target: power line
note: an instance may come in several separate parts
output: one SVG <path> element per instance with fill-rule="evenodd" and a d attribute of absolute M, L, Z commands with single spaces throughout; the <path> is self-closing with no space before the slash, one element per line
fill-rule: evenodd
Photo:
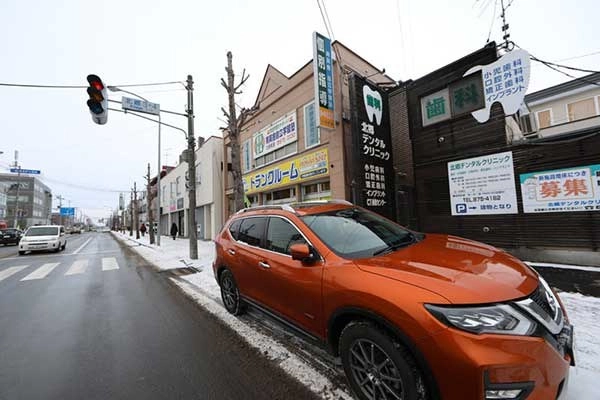
<path fill-rule="evenodd" d="M 325 16 L 331 32 L 331 39 L 334 40 L 335 40 L 335 36 L 334 34 L 332 25 L 330 21 L 328 13 L 326 8 L 325 1 L 326 0 L 321 0 L 323 7 L 324 13 L 325 11 Z"/>
<path fill-rule="evenodd" d="M 582 58 L 586 57 L 600 54 L 600 50 L 598 51 L 596 51 L 589 53 L 577 56 L 575 56 L 558 60 L 556 61 L 558 62 L 567 61 Z"/>
<path fill-rule="evenodd" d="M 489 43 L 491 36 L 492 31 L 495 21 L 497 9 L 497 1 L 499 0 L 495 0 L 494 6 L 492 19 L 490 25 L 488 36 L 486 42 L 486 44 Z"/>
<path fill-rule="evenodd" d="M 329 37 L 332 38 L 333 38 L 330 30 L 328 24 L 321 5 L 320 0 L 316 0 L 318 6 L 327 32 Z"/>
<path fill-rule="evenodd" d="M 8 83 L 0 82 L 0 86 L 11 87 L 33 88 L 56 89 L 79 89 L 86 88 L 89 86 L 81 85 L 52 85 L 32 84 Z M 126 84 L 112 85 L 110 86 L 125 87 L 135 87 L 154 86 L 176 84 L 183 83 L 179 81 L 173 81 L 171 82 L 145 83 L 141 84 Z"/>

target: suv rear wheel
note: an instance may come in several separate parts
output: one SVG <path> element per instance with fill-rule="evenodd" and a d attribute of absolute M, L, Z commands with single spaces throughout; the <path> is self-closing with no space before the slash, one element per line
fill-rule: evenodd
<path fill-rule="evenodd" d="M 242 314 L 245 310 L 245 305 L 240 297 L 239 290 L 236 283 L 231 270 L 226 269 L 221 273 L 220 280 L 220 288 L 222 300 L 224 305 L 228 312 L 236 316 Z"/>
<path fill-rule="evenodd" d="M 418 370 L 411 356 L 405 348 L 394 340 L 386 333 L 369 322 L 352 322 L 342 331 L 339 343 L 339 348 L 343 366 L 347 378 L 354 392 L 360 399 L 367 400 L 391 399 L 412 400 L 425 399 L 425 390 Z"/>

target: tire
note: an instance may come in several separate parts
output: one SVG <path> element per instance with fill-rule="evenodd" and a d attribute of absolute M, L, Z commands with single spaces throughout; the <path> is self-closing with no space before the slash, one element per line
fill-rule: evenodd
<path fill-rule="evenodd" d="M 221 297 L 224 305 L 228 312 L 235 316 L 243 314 L 246 308 L 244 303 L 241 299 L 239 291 L 233 275 L 231 271 L 226 269 L 221 273 L 220 280 L 220 285 Z"/>
<path fill-rule="evenodd" d="M 67 243 L 66 241 L 62 247 L 61 251 L 64 251 L 66 248 Z"/>
<path fill-rule="evenodd" d="M 424 384 L 418 369 L 412 357 L 406 348 L 400 344 L 384 331 L 369 322 L 356 321 L 351 323 L 345 327 L 341 334 L 339 342 L 339 348 L 343 366 L 347 379 L 353 391 L 358 399 L 365 400 L 393 399 L 400 398 L 404 400 L 420 400 L 426 398 Z"/>
<path fill-rule="evenodd" d="M 25 251 L 18 251 L 18 253 L 20 256 L 25 254 Z"/>

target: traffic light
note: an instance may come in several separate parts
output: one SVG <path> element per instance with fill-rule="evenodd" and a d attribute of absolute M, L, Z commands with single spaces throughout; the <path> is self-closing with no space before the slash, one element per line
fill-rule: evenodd
<path fill-rule="evenodd" d="M 91 74 L 87 76 L 87 80 L 90 86 L 87 88 L 87 92 L 90 98 L 87 102 L 93 121 L 97 124 L 103 125 L 107 122 L 108 110 L 108 96 L 106 87 L 97 75 Z"/>

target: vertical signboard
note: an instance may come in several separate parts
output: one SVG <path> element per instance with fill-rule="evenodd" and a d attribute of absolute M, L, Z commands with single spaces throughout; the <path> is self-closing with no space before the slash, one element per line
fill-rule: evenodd
<path fill-rule="evenodd" d="M 387 94 L 368 82 L 363 78 L 353 75 L 350 79 L 350 91 L 352 109 L 353 161 L 354 159 L 353 179 L 356 191 L 354 200 L 357 204 L 391 219 L 395 219 L 394 174 L 393 166 L 391 140 Z"/>
<path fill-rule="evenodd" d="M 570 168 L 521 174 L 520 178 L 521 190 L 523 201 L 523 209 L 525 213 L 554 212 L 600 211 L 600 164 Z"/>
<path fill-rule="evenodd" d="M 502 214 L 518 214 L 512 151 L 493 154 L 467 159 L 448 162 L 448 175 L 451 206 L 451 212 L 453 216 Z"/>
<path fill-rule="evenodd" d="M 319 106 L 318 121 L 318 126 L 330 129 L 334 129 L 334 105 L 333 72 L 332 48 L 330 39 L 316 32 L 313 32 L 313 75 L 315 90 L 315 101 Z"/>

